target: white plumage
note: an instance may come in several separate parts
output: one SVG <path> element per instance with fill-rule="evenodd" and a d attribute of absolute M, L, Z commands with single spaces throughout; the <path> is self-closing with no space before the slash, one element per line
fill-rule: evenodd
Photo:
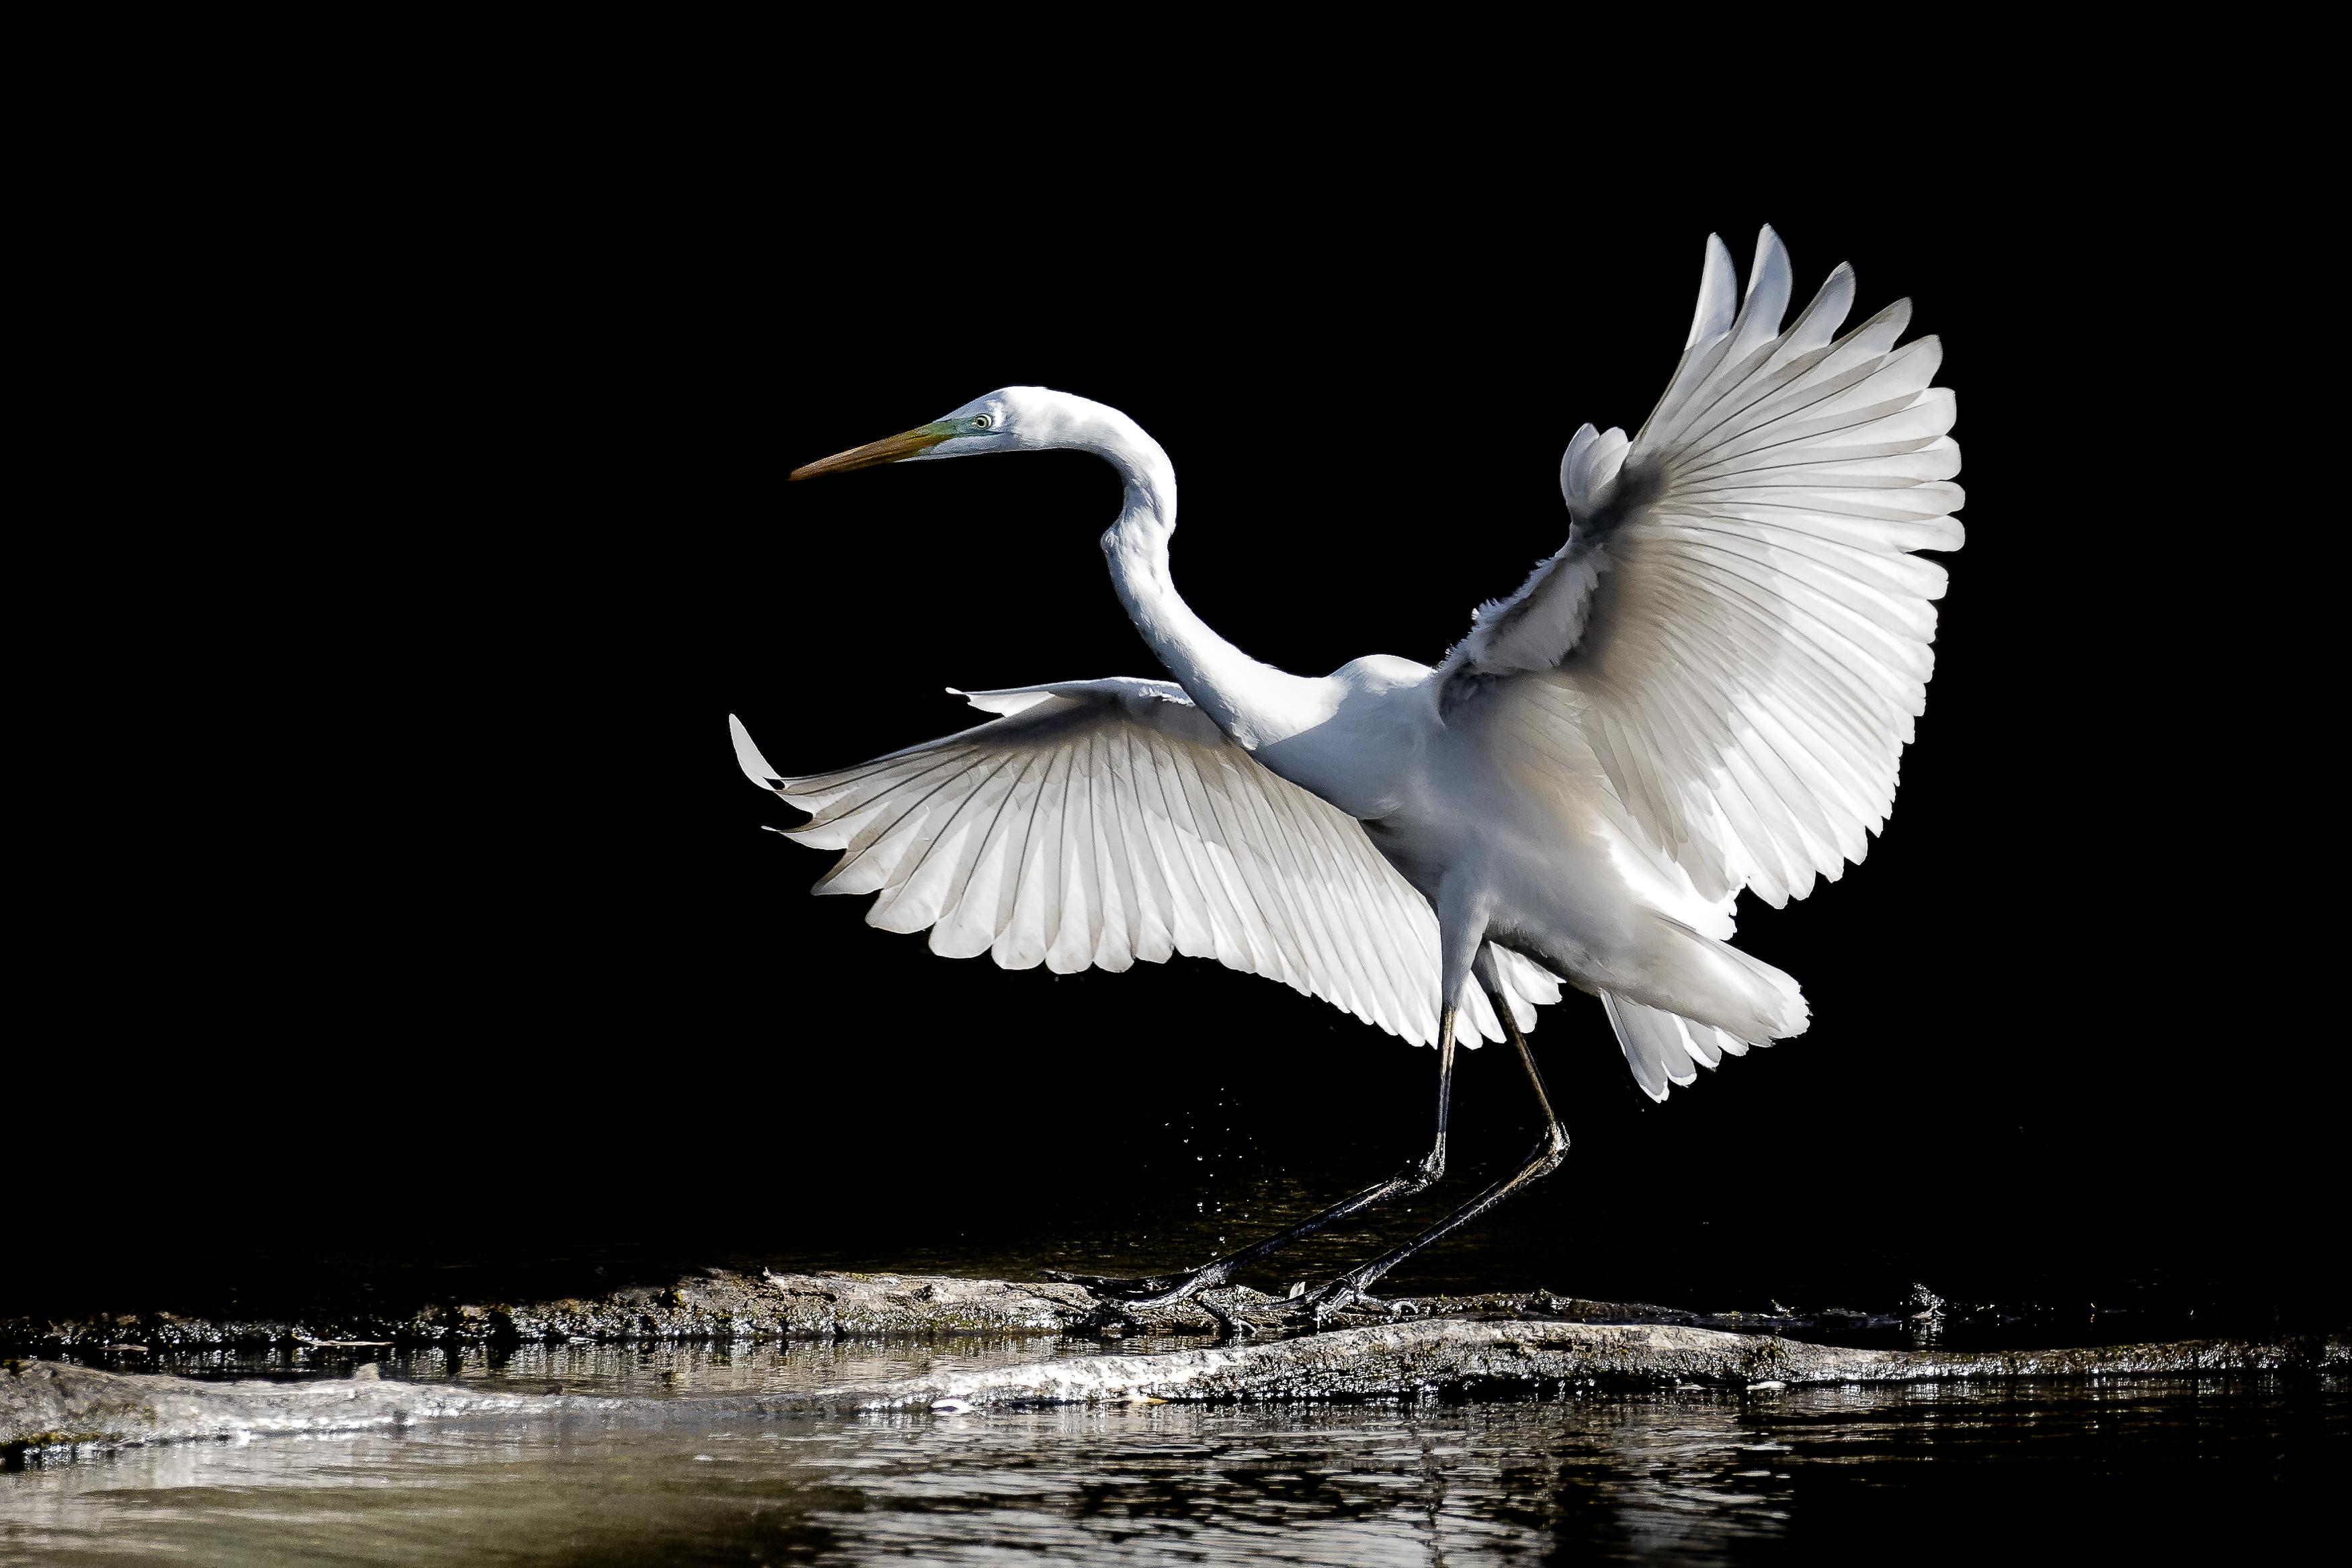
<path fill-rule="evenodd" d="M 1437 1039 L 1437 925 L 1427 902 L 1375 851 L 1360 822 L 1255 763 L 1169 682 L 1119 678 L 959 695 L 1003 718 L 835 774 L 784 780 L 761 758 L 739 721 L 730 720 L 745 774 L 814 817 L 784 836 L 845 854 L 814 888 L 819 894 L 879 894 L 866 918 L 886 931 L 929 931 L 931 951 L 957 958 L 988 953 L 1002 967 L 1118 971 L 1181 954 L 1281 981 L 1419 1045 Z M 1495 955 L 1522 1028 L 1533 1027 L 1535 1005 L 1559 1000 L 1559 982 L 1514 954 Z M 1505 1038 L 1486 999 L 1474 990 L 1464 1017 L 1484 1040 Z"/>
<path fill-rule="evenodd" d="M 1838 337 L 1855 289 L 1843 266 L 1784 331 L 1793 275 L 1777 236 L 1765 230 L 1742 300 L 1723 244 L 1711 236 L 1689 340 L 1665 393 L 1637 436 L 1580 428 L 1560 464 L 1570 538 L 1509 599 L 1480 607 L 1469 635 L 1435 667 L 1381 655 L 1309 678 L 1259 664 L 1206 627 L 1174 591 L 1167 567 L 1176 489 L 1166 455 L 1123 413 L 1064 393 L 1008 387 L 929 425 L 797 473 L 1044 446 L 1094 450 L 1121 471 L 1126 506 L 1102 540 L 1122 602 L 1176 682 L 1111 678 L 971 695 L 991 722 L 835 774 L 785 778 L 733 727 L 744 772 L 814 817 L 787 836 L 844 853 L 817 891 L 877 894 L 867 919 L 890 931 L 929 931 L 934 952 L 1066 972 L 1194 955 L 1289 984 L 1417 1044 L 1453 1030 L 1503 1040 L 1486 991 L 1506 998 L 1521 1030 L 1569 983 L 1601 997 L 1638 1083 L 1655 1099 L 1729 1055 L 1802 1030 L 1807 1009 L 1793 979 L 1727 946 L 1737 894 L 1748 887 L 1777 906 L 1861 859 L 1892 808 L 1900 753 L 1922 708 L 1944 569 L 1913 552 L 1960 547 L 1953 395 L 1930 384 L 1940 358 L 1933 337 L 1898 347 L 1910 310 L 1901 302 Z"/>

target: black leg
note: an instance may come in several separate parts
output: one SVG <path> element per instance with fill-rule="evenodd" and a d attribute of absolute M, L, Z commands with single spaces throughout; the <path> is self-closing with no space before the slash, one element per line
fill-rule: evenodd
<path fill-rule="evenodd" d="M 1229 1282 L 1238 1272 L 1280 1249 L 1318 1232 L 1388 1198 L 1424 1189 L 1443 1176 L 1446 1161 L 1447 1126 L 1454 1058 L 1455 1010 L 1449 1007 L 1441 1013 L 1439 1049 L 1440 1078 L 1435 1136 L 1430 1153 L 1384 1181 L 1365 1189 L 1280 1232 L 1186 1273 L 1126 1280 L 1044 1270 L 1050 1278 L 1078 1283 L 1130 1307 L 1156 1307 L 1172 1303 Z"/>
<path fill-rule="evenodd" d="M 1555 1114 L 1531 1052 L 1504 999 L 1490 990 L 1488 996 L 1526 1069 L 1545 1124 L 1521 1169 L 1488 1187 L 1467 1204 L 1387 1253 L 1335 1280 L 1306 1299 L 1305 1309 L 1318 1320 L 1353 1302 L 1371 1300 L 1366 1293 L 1372 1283 L 1399 1264 L 1486 1212 L 1519 1188 L 1549 1173 L 1562 1162 L 1569 1146 L 1568 1134 Z"/>

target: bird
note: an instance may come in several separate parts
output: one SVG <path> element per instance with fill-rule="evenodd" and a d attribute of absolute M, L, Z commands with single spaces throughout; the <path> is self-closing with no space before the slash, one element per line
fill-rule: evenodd
<path fill-rule="evenodd" d="M 1315 677 L 1262 664 L 1211 628 L 1179 595 L 1170 570 L 1177 480 L 1166 451 L 1125 413 L 1083 396 L 1008 385 L 930 423 L 793 470 L 792 481 L 898 463 L 1060 448 L 1094 453 L 1118 473 L 1122 509 L 1100 539 L 1115 592 L 1168 678 L 1112 677 L 955 694 L 991 716 L 974 727 L 837 771 L 794 777 L 772 769 L 733 715 L 730 729 L 742 772 L 810 818 L 778 832 L 841 854 L 814 892 L 877 895 L 866 919 L 890 932 L 928 932 L 932 951 L 1063 973 L 1192 956 L 1285 982 L 1438 1057 L 1434 1143 L 1395 1174 L 1274 1235 L 1190 1270 L 1131 1279 L 1061 1274 L 1126 1307 L 1167 1305 L 1223 1284 L 1275 1250 L 1444 1176 L 1455 1048 L 1508 1041 L 1524 1068 L 1543 1128 L 1520 1166 L 1436 1223 L 1297 1301 L 1307 1317 L 1385 1308 L 1371 1289 L 1385 1273 L 1560 1165 L 1570 1144 L 1525 1036 L 1568 988 L 1599 998 L 1639 1088 L 1655 1101 L 1730 1058 L 1802 1032 L 1811 1010 L 1796 979 L 1731 945 L 1741 892 L 1779 908 L 1861 861 L 1891 811 L 1902 753 L 1923 710 L 1946 567 L 1920 554 L 1961 548 L 1954 393 L 1934 384 L 1943 350 L 1934 335 L 1904 342 L 1912 306 L 1901 299 L 1843 332 L 1857 285 L 1843 264 L 1785 327 L 1794 274 L 1780 236 L 1762 229 L 1742 292 L 1727 246 L 1710 235 L 1683 356 L 1640 431 L 1576 429 L 1559 463 L 1567 538 L 1511 595 L 1478 606 L 1466 634 L 1435 664 L 1371 654 Z"/>

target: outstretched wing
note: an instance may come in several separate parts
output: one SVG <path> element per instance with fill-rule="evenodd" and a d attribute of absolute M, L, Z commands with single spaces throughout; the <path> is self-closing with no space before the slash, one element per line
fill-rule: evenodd
<path fill-rule="evenodd" d="M 1419 1045 L 1434 1042 L 1439 972 L 1436 922 L 1428 904 L 1378 852 L 1357 821 L 1269 771 L 1231 741 L 1172 683 L 1112 678 L 969 695 L 995 720 L 840 772 L 787 779 L 767 766 L 739 721 L 730 722 L 746 776 L 814 816 L 786 837 L 845 852 L 814 892 L 877 894 L 867 923 L 898 932 L 929 929 L 932 951 L 957 957 L 989 954 L 1005 968 L 1121 969 L 1183 953 L 1282 981 Z M 1517 955 L 1498 954 L 1496 967 L 1523 1027 L 1533 1027 L 1535 1004 L 1558 1000 L 1559 982 Z M 1503 1036 L 1484 998 L 1475 995 L 1461 1034 L 1466 1044 Z"/>
<path fill-rule="evenodd" d="M 1729 253 L 1711 235 L 1690 340 L 1667 391 L 1637 437 L 1580 428 L 1562 461 L 1562 485 L 1573 522 L 1568 544 L 1508 600 L 1486 606 L 1444 667 L 1446 705 L 1586 750 L 1642 834 L 1710 903 L 1751 887 L 1776 907 L 1861 859 L 1892 808 L 1901 751 L 1923 706 L 1944 568 L 1911 552 L 1961 547 L 1953 393 L 1929 385 L 1941 356 L 1933 336 L 1896 348 L 1911 312 L 1902 300 L 1839 338 L 1855 285 L 1843 265 L 1784 332 L 1792 277 L 1784 247 L 1767 227 L 1738 309 Z"/>

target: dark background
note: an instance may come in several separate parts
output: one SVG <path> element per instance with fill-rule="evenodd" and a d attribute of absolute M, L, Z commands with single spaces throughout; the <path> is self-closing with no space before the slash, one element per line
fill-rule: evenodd
<path fill-rule="evenodd" d="M 1538 149 L 1502 163 L 1204 163 L 1173 144 L 1136 150 L 1138 181 L 922 180 L 751 158 L 618 158 L 595 178 L 493 165 L 457 192 L 402 191 L 399 225 L 330 210 L 313 245 L 163 298 L 152 379 L 182 411 L 164 466 L 207 495 L 212 543 L 169 545 L 197 583 L 230 583 L 117 695 L 155 753 L 105 787 L 142 799 L 71 904 L 74 1006 L 8 1055 L 16 1193 L 0 1308 L 260 1306 L 329 1289 L 503 1293 L 711 1260 L 991 1268 L 1181 1263 L 1386 1172 L 1425 1144 L 1433 1060 L 1285 988 L 1196 961 L 1067 978 L 942 959 L 803 891 L 831 859 L 757 831 L 792 815 L 739 777 L 723 730 L 733 711 L 782 768 L 837 767 L 971 722 L 941 690 L 1157 671 L 1116 604 L 1095 541 L 1118 500 L 1109 470 L 1076 453 L 901 467 L 787 487 L 785 471 L 1015 382 L 1045 383 L 1123 407 L 1168 447 L 1181 478 L 1176 580 L 1208 622 L 1262 659 L 1314 673 L 1374 651 L 1431 661 L 1564 536 L 1556 461 L 1578 423 L 1639 424 L 1675 362 L 1709 229 L 1746 265 L 1761 221 L 1791 247 L 1803 298 L 1841 258 L 1859 269 L 1857 319 L 1903 294 L 1945 343 L 1969 494 L 1928 703 L 1889 828 L 1864 864 L 1783 912 L 1744 904 L 1738 942 L 1805 984 L 1813 1028 L 1652 1105 L 1634 1089 L 1597 1005 L 1571 994 L 1534 1037 L 1576 1143 L 1562 1171 L 1398 1288 L 1524 1287 L 1706 1307 L 1892 1303 L 1916 1280 L 1955 1298 L 2307 1321 L 2328 1315 L 2344 1069 L 2299 925 L 2253 868 L 2326 852 L 2302 828 L 2314 775 L 2279 742 L 2274 706 L 2303 681 L 2244 566 L 2294 505 L 2252 477 L 2288 342 L 2265 328 L 2317 272 L 2297 209 L 2165 157 L 2087 138 L 2023 164 L 1886 183 L 1840 171 L 1759 191 L 1692 174 L 1672 201 L 1557 175 Z M 1529 1128 L 1515 1067 L 1493 1051 L 1465 1061 L 1448 1188 L 1255 1281 L 1279 1287 L 1431 1218 L 1517 1156 Z"/>

